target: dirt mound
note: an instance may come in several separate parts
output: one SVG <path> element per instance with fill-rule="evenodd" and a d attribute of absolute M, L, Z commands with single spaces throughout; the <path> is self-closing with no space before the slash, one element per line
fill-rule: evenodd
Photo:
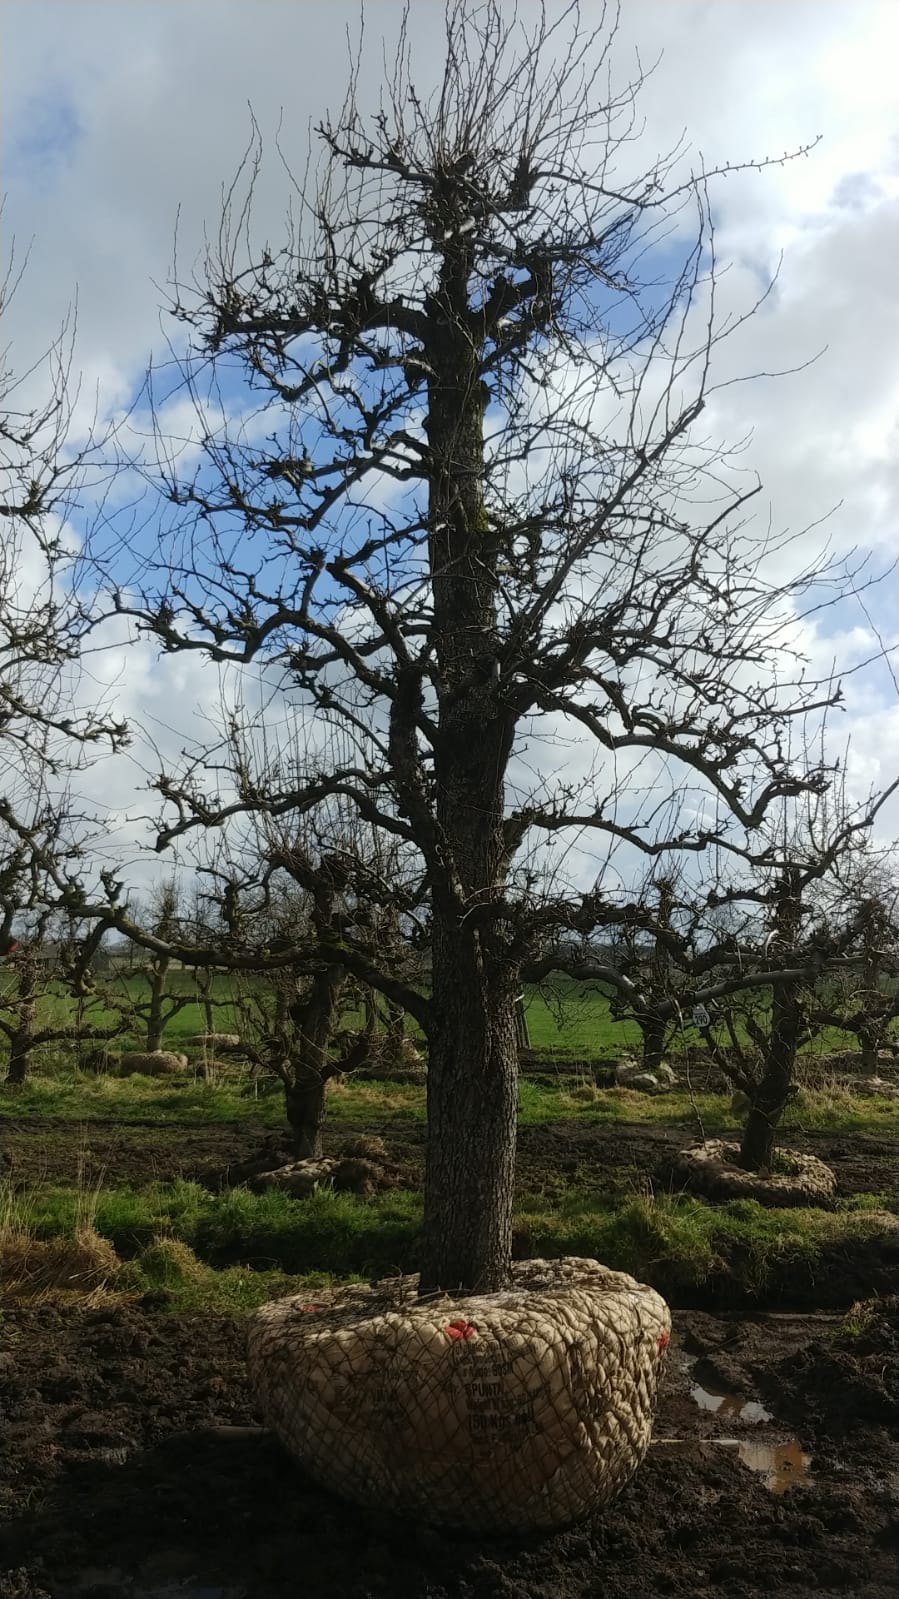
<path fill-rule="evenodd" d="M 776 1377 L 787 1407 L 792 1415 L 804 1415 L 817 1431 L 833 1437 L 845 1437 L 868 1425 L 896 1429 L 899 1425 L 899 1294 L 857 1304 L 839 1325 L 832 1339 L 786 1357 L 776 1368 Z M 899 1467 L 899 1449 L 897 1445 L 894 1465 Z"/>

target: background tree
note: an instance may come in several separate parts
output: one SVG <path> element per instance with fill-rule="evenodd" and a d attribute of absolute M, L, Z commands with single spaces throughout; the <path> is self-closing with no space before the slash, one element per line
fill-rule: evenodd
<path fill-rule="evenodd" d="M 5 800 L 0 801 L 0 836 L 7 835 L 0 869 L 0 1032 L 8 1042 L 7 1083 L 14 1087 L 25 1083 L 36 1051 L 45 1046 L 110 1040 L 128 1026 L 119 1013 L 110 1018 L 106 1003 L 94 991 L 92 982 L 81 975 L 72 994 L 69 923 L 63 903 L 69 885 L 77 885 L 77 873 L 82 861 L 82 849 L 63 801 L 44 798 L 26 823 L 14 816 Z M 102 921 L 91 928 L 91 948 L 97 947 Z"/>
<path fill-rule="evenodd" d="M 88 485 L 96 493 L 108 471 L 102 461 L 108 440 L 90 431 L 72 444 L 73 419 L 80 392 L 73 374 L 74 320 L 72 316 L 42 358 L 17 375 L 11 368 L 9 346 L 0 355 L 0 770 L 17 774 L 25 761 L 38 760 L 43 767 L 73 760 L 76 743 L 86 748 L 105 740 L 115 749 L 127 742 L 127 731 L 122 721 L 76 707 L 74 695 L 78 659 L 93 620 L 89 605 L 78 592 L 74 544 L 66 525 Z M 17 267 L 14 250 L 0 285 L 0 318 L 6 328 L 13 299 L 26 263 Z"/>
<path fill-rule="evenodd" d="M 682 1017 L 678 1001 L 678 990 L 683 987 L 683 978 L 678 982 L 671 950 L 672 921 L 676 903 L 676 884 L 672 878 L 663 875 L 650 880 L 643 898 L 651 907 L 649 920 L 655 923 L 655 936 L 642 935 L 633 923 L 624 922 L 616 931 L 610 954 L 618 972 L 631 979 L 640 999 L 636 1002 L 618 986 L 613 986 L 610 1009 L 614 1019 L 629 1017 L 637 1023 L 642 1037 L 642 1064 L 645 1071 L 655 1072 L 661 1064 L 666 1044 L 673 1027 Z"/>
<path fill-rule="evenodd" d="M 179 882 L 173 877 L 157 885 L 151 896 L 146 915 L 142 919 L 157 942 L 157 947 L 149 950 L 134 947 L 140 952 L 138 963 L 130 966 L 128 974 L 128 998 L 133 1017 L 141 1021 L 144 1031 L 144 1047 L 149 1053 L 161 1050 L 166 1029 L 175 1015 L 194 1002 L 194 994 L 183 989 L 179 992 L 171 991 L 170 984 L 173 957 L 170 947 L 177 943 L 182 932 L 181 898 Z M 148 990 L 146 999 L 138 998 L 134 987 L 135 981 L 145 984 Z"/>
<path fill-rule="evenodd" d="M 787 757 L 784 728 L 832 698 L 784 648 L 783 624 L 813 588 L 820 604 L 827 573 L 797 553 L 795 582 L 781 578 L 790 550 L 746 519 L 756 488 L 700 424 L 713 387 L 715 262 L 707 174 L 684 172 L 677 151 L 635 162 L 638 78 L 613 91 L 605 76 L 614 33 L 585 31 L 576 5 L 520 24 L 503 6 L 460 2 L 448 7 L 445 68 L 429 93 L 401 35 L 380 113 L 364 117 L 352 84 L 341 113 L 318 130 L 321 162 L 296 190 L 297 218 L 282 247 L 250 242 L 256 147 L 235 186 L 198 290 L 177 283 L 171 311 L 192 344 L 179 375 L 196 402 L 203 458 L 187 477 L 160 427 L 157 481 L 171 520 L 153 508 L 156 571 L 115 574 L 116 603 L 171 650 L 200 650 L 216 661 L 263 665 L 311 727 L 340 727 L 349 759 L 289 761 L 263 786 L 255 774 L 226 800 L 212 775 L 162 773 L 159 786 L 176 810 L 159 843 L 248 814 L 308 815 L 338 799 L 416 856 L 430 895 L 431 989 L 426 1005 L 413 995 L 429 1045 L 428 1128 L 421 1288 L 499 1289 L 509 1273 L 517 1101 L 516 1005 L 523 967 L 555 928 L 587 932 L 619 920 L 631 862 L 717 848 L 751 854 L 754 834 L 775 800 L 827 782 L 822 769 Z M 542 876 L 540 843 L 585 832 L 622 848 L 622 867 L 553 893 Z M 389 993 L 393 978 L 355 935 L 324 935 L 320 955 Z M 223 390 L 242 371 L 253 416 L 210 429 L 206 399 Z M 549 746 L 536 778 L 528 750 L 540 735 L 576 746 L 562 764 Z M 668 241 L 674 218 L 682 232 L 688 213 L 696 225 L 687 245 Z"/>
<path fill-rule="evenodd" d="M 890 1046 L 894 1023 L 899 1014 L 899 887 L 889 858 L 868 849 L 848 862 L 839 862 L 828 895 L 835 916 L 856 926 L 855 963 L 821 982 L 809 1011 L 810 1022 L 816 1027 L 834 1027 L 854 1036 L 859 1044 L 861 1069 L 867 1074 L 877 1073 L 879 1053 Z"/>
<path fill-rule="evenodd" d="M 78 589 L 74 544 L 67 526 L 85 488 L 99 489 L 104 475 L 103 440 L 90 429 L 73 439 L 78 386 L 73 376 L 74 317 L 69 319 L 44 355 L 16 374 L 8 345 L 0 354 L 0 922 L 0 957 L 5 955 L 2 1030 L 9 1042 L 8 1082 L 24 1082 L 33 1052 L 40 1044 L 107 1035 L 97 1018 L 50 1018 L 41 1004 L 53 977 L 61 978 L 57 944 L 47 941 L 58 932 L 59 918 L 78 908 L 88 822 L 72 810 L 67 777 L 101 741 L 118 750 L 128 739 L 122 722 L 78 704 L 78 663 L 93 618 Z M 17 267 L 14 248 L 0 286 L 0 317 L 5 328 L 25 263 Z"/>
<path fill-rule="evenodd" d="M 724 905 L 764 906 L 764 918 L 750 920 L 750 936 L 744 936 L 733 952 L 743 967 L 742 980 L 733 985 L 734 991 L 767 990 L 769 1004 L 758 1020 L 745 1016 L 756 1051 L 756 1063 L 750 1067 L 747 1053 L 739 1048 L 731 1019 L 731 1057 L 716 1052 L 709 1029 L 705 1040 L 751 1101 L 741 1146 L 740 1163 L 752 1172 L 771 1168 L 780 1120 L 793 1092 L 797 1051 L 821 1024 L 820 993 L 830 991 L 850 972 L 869 969 L 872 929 L 870 901 L 834 895 L 833 884 L 854 871 L 853 863 L 868 846 L 869 834 L 885 801 L 896 788 L 896 783 L 865 805 L 850 808 L 842 791 L 807 796 L 801 805 L 784 807 L 781 823 L 769 831 L 769 848 L 764 865 L 757 864 L 755 887 L 745 882 L 713 890 L 709 897 L 713 907 Z"/>

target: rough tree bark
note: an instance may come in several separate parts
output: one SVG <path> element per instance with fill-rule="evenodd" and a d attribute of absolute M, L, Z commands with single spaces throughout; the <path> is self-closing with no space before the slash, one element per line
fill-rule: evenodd
<path fill-rule="evenodd" d="M 644 1011 L 636 1014 L 635 1019 L 641 1031 L 642 1039 L 642 1066 L 645 1071 L 653 1072 L 662 1064 L 666 1039 L 670 1022 L 653 1011 Z"/>
<path fill-rule="evenodd" d="M 37 1001 L 39 985 L 39 960 L 26 950 L 15 963 L 13 970 L 14 990 L 9 999 L 12 1016 L 1 1025 L 10 1043 L 6 1081 L 10 1086 L 21 1086 L 26 1081 L 31 1065 L 31 1058 L 37 1042 Z"/>
<path fill-rule="evenodd" d="M 6 1082 L 13 1086 L 20 1086 L 25 1082 L 29 1072 L 34 1045 L 34 1037 L 36 1029 L 36 1002 L 33 998 L 23 1000 L 19 1003 L 17 1025 L 10 1037 L 9 1061 Z"/>
<path fill-rule="evenodd" d="M 483 424 L 486 395 L 480 376 L 482 350 L 473 333 L 469 288 L 475 253 L 463 227 L 468 210 L 463 183 L 448 176 L 434 190 L 433 236 L 451 236 L 444 249 L 428 344 L 429 544 L 435 643 L 442 693 L 434 768 L 437 826 L 447 879 L 434 885 L 432 932 L 432 1026 L 429 1044 L 428 1125 L 421 1291 L 461 1288 L 489 1292 L 505 1286 L 511 1262 L 511 1201 L 515 1167 L 518 1051 L 515 1011 L 519 980 L 492 921 L 469 914 L 473 907 L 484 913 L 503 891 L 508 861 L 504 844 L 505 778 L 514 725 L 498 691 L 496 544 L 489 533 L 484 500 L 485 465 Z"/>

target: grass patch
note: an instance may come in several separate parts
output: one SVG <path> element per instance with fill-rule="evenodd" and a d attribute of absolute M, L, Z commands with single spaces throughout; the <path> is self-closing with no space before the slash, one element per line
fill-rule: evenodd
<path fill-rule="evenodd" d="M 800 1100 L 788 1108 L 783 1121 L 783 1127 L 824 1131 L 851 1131 L 883 1136 L 895 1136 L 899 1128 L 899 1100 L 885 1097 L 853 1095 L 849 1087 L 833 1085 L 822 1089 L 803 1090 Z"/>
<path fill-rule="evenodd" d="M 257 1194 L 241 1188 L 214 1195 L 195 1183 L 177 1180 L 137 1189 L 126 1185 L 101 1191 L 92 1207 L 92 1225 L 100 1236 L 110 1241 L 121 1258 L 134 1261 L 162 1238 L 183 1242 L 208 1264 L 219 1267 L 243 1264 L 259 1271 L 278 1269 L 293 1275 L 319 1271 L 376 1276 L 410 1268 L 421 1222 L 421 1196 L 400 1190 L 364 1202 L 352 1195 L 323 1190 L 302 1201 L 275 1190 Z M 42 1240 L 73 1237 L 84 1224 L 84 1200 L 77 1189 L 40 1184 L 27 1196 L 15 1195 L 10 1207 L 11 1230 Z"/>
<path fill-rule="evenodd" d="M 634 1122 L 665 1126 L 696 1125 L 696 1107 L 700 1112 L 705 1126 L 718 1129 L 732 1124 L 727 1096 L 710 1094 L 693 1096 L 685 1093 L 650 1095 L 619 1087 L 591 1088 L 589 1084 L 575 1082 L 556 1084 L 522 1079 L 519 1085 L 519 1125 L 534 1126 L 557 1120 L 576 1119 L 589 1123 Z"/>
<path fill-rule="evenodd" d="M 249 1308 L 275 1293 L 291 1292 L 287 1279 L 379 1277 L 417 1269 L 421 1221 L 421 1197 L 407 1192 L 390 1192 L 368 1201 L 324 1190 L 300 1201 L 277 1192 L 210 1194 L 194 1183 L 177 1182 L 142 1189 L 113 1189 L 98 1195 L 92 1228 L 97 1238 L 114 1246 L 117 1259 L 129 1262 L 123 1282 L 135 1289 L 164 1289 L 182 1305 L 214 1303 Z M 842 1249 L 848 1258 L 868 1240 L 884 1235 L 886 1196 L 868 1196 L 830 1211 L 796 1208 L 772 1210 L 745 1199 L 712 1206 L 693 1196 L 638 1192 L 623 1196 L 581 1188 L 550 1205 L 542 1195 L 521 1200 L 514 1215 L 518 1257 L 584 1255 L 658 1285 L 666 1293 L 697 1289 L 713 1280 L 727 1279 L 743 1291 L 760 1294 L 773 1282 L 788 1286 L 794 1273 L 811 1280 L 827 1255 Z M 29 1237 L 41 1245 L 77 1240 L 85 1231 L 76 1191 L 39 1187 L 28 1198 L 1 1239 Z"/>
<path fill-rule="evenodd" d="M 97 1077 L 70 1073 L 63 1075 L 32 1076 L 20 1089 L 0 1085 L 0 1120 L 49 1117 L 77 1121 L 106 1120 L 112 1118 L 146 1120 L 161 1124 L 184 1122 L 230 1123 L 250 1120 L 277 1127 L 284 1123 L 283 1097 L 280 1093 L 255 1099 L 244 1096 L 238 1083 L 213 1084 L 188 1077 L 175 1084 L 137 1075 L 122 1079 L 106 1076 Z"/>
<path fill-rule="evenodd" d="M 70 1291 L 82 1296 L 104 1289 L 118 1278 L 122 1265 L 111 1243 L 89 1227 L 81 1227 L 70 1236 L 42 1240 L 27 1231 L 3 1231 L 0 1235 L 0 1262 L 5 1292 L 12 1296 L 42 1297 L 54 1291 Z"/>
<path fill-rule="evenodd" d="M 190 1123 L 230 1125 L 250 1122 L 270 1128 L 285 1127 L 284 1096 L 279 1086 L 265 1084 L 258 1096 L 246 1095 L 247 1075 L 236 1071 L 212 1084 L 189 1076 L 176 1083 L 137 1076 L 122 1079 L 84 1075 L 67 1070 L 33 1076 L 20 1088 L 0 1087 L 0 1120 L 56 1118 L 66 1121 L 139 1120 L 163 1126 Z M 673 1093 L 649 1095 L 618 1087 L 597 1088 L 586 1077 L 547 1082 L 522 1078 L 519 1084 L 519 1125 L 534 1126 L 572 1118 L 586 1123 L 631 1122 L 696 1130 L 698 1113 L 706 1134 L 717 1135 L 735 1130 L 743 1121 L 731 1112 L 729 1095 Z M 832 1086 L 804 1090 L 783 1116 L 782 1131 L 843 1131 L 893 1137 L 899 1128 L 899 1101 L 883 1097 L 854 1096 L 848 1088 Z M 426 1094 L 423 1086 L 389 1081 L 358 1082 L 351 1078 L 330 1084 L 326 1112 L 329 1122 L 425 1122 Z"/>
<path fill-rule="evenodd" d="M 723 1275 L 748 1293 L 762 1293 L 775 1280 L 788 1285 L 791 1272 L 813 1277 L 819 1261 L 835 1249 L 852 1250 L 867 1240 L 884 1235 L 884 1211 L 857 1209 L 838 1212 L 797 1208 L 774 1210 L 745 1199 L 712 1206 L 687 1195 L 641 1195 L 610 1206 L 601 1197 L 595 1207 L 578 1194 L 548 1213 L 540 1201 L 519 1208 L 518 1250 L 527 1255 L 585 1254 L 658 1285 L 667 1293 L 695 1289 Z"/>
<path fill-rule="evenodd" d="M 279 1268 L 290 1273 L 329 1271 L 341 1275 L 384 1276 L 416 1268 L 422 1209 L 420 1196 L 400 1190 L 364 1202 L 349 1194 L 322 1190 L 299 1202 L 273 1190 L 257 1195 L 241 1189 L 218 1197 L 217 1202 L 201 1219 L 194 1235 L 195 1247 L 204 1259 L 219 1267 L 245 1261 L 260 1269 Z"/>

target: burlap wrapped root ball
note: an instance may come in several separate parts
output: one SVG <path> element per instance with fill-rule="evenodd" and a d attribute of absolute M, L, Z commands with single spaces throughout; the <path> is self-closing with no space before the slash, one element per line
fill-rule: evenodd
<path fill-rule="evenodd" d="M 158 1051 L 139 1052 L 133 1051 L 124 1053 L 120 1058 L 119 1071 L 121 1076 L 135 1075 L 160 1076 L 175 1075 L 188 1071 L 188 1056 L 180 1052 Z"/>
<path fill-rule="evenodd" d="M 833 1199 L 836 1189 L 836 1177 L 832 1169 L 816 1157 L 789 1151 L 779 1156 L 786 1169 L 761 1172 L 748 1171 L 739 1165 L 740 1145 L 723 1140 L 709 1140 L 680 1152 L 671 1163 L 671 1175 L 693 1192 L 711 1199 L 753 1199 L 765 1206 L 776 1208 L 805 1205 L 826 1205 Z"/>
<path fill-rule="evenodd" d="M 264 1305 L 249 1326 L 249 1365 L 255 1392 L 267 1424 L 319 1483 L 358 1503 L 423 1521 L 471 1529 L 520 1532 L 562 1526 L 585 1516 L 611 1499 L 635 1471 L 648 1448 L 660 1363 L 669 1339 L 671 1314 L 661 1296 L 624 1274 L 609 1271 L 590 1259 L 519 1262 L 508 1292 L 418 1301 L 414 1277 L 346 1288 L 314 1304 L 300 1296 Z"/>

